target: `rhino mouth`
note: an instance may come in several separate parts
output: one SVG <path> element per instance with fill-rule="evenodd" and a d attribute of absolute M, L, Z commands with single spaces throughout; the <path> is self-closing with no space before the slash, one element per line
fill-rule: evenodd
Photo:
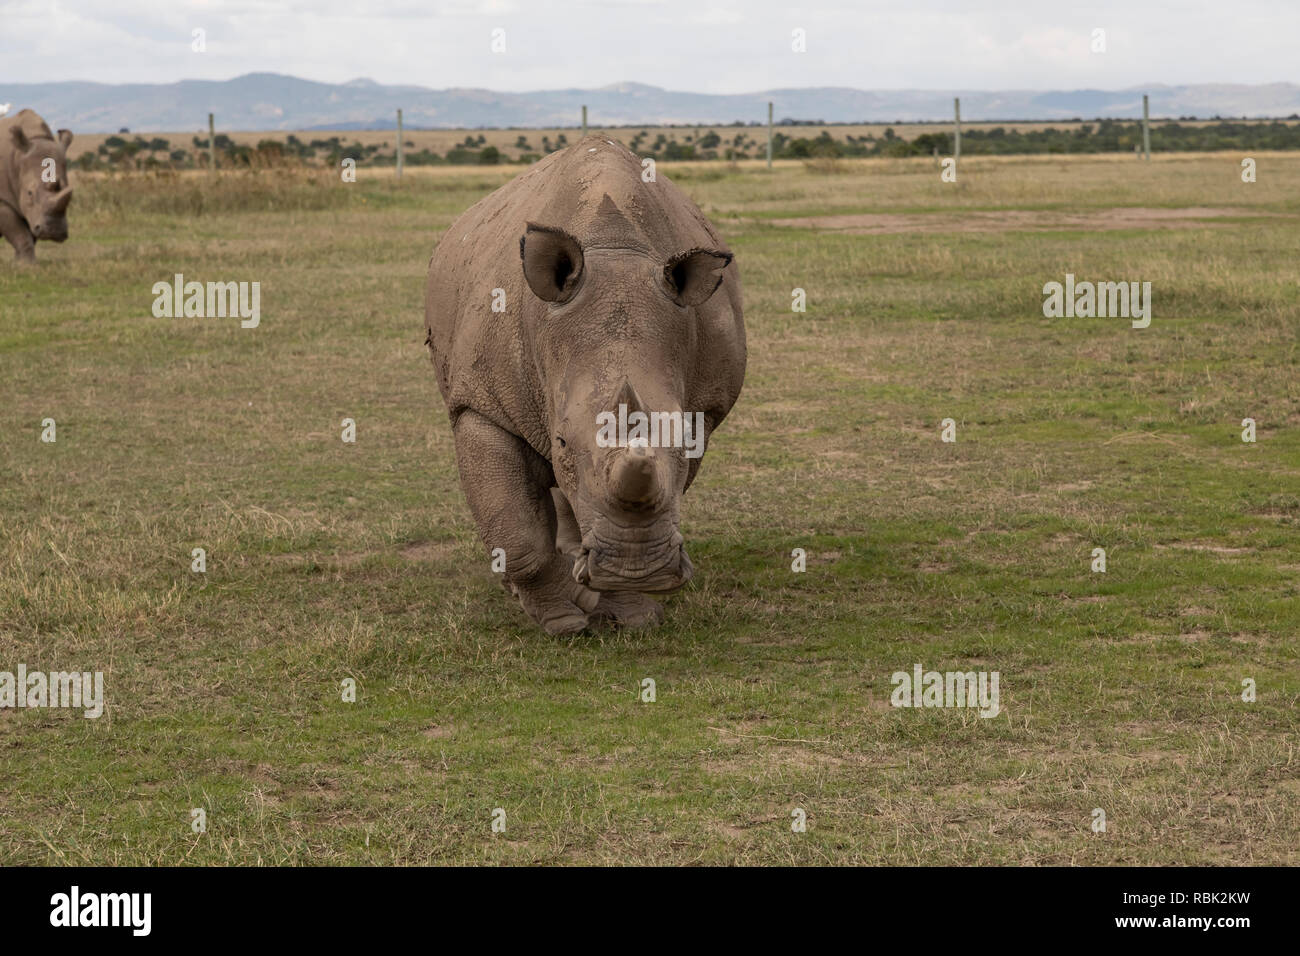
<path fill-rule="evenodd" d="M 577 582 L 595 591 L 631 591 L 645 593 L 666 593 L 678 590 L 693 577 L 693 566 L 685 550 L 683 537 L 674 525 L 670 525 L 666 535 L 661 530 L 620 528 L 612 523 L 598 520 L 596 526 L 583 537 L 581 550 L 576 557 L 572 573 Z"/>
<path fill-rule="evenodd" d="M 69 233 L 67 224 L 65 222 L 60 224 L 41 224 L 33 227 L 32 234 L 35 239 L 61 243 L 68 239 Z"/>

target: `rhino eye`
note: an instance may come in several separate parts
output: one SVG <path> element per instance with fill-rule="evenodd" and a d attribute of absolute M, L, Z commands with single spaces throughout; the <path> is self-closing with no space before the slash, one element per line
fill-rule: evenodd
<path fill-rule="evenodd" d="M 566 448 L 567 444 L 564 439 L 560 436 L 556 436 L 558 442 L 561 448 Z"/>

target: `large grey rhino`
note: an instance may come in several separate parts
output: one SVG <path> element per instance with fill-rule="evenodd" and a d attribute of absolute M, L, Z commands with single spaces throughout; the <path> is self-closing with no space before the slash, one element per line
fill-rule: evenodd
<path fill-rule="evenodd" d="M 66 212 L 73 192 L 68 179 L 66 151 L 72 140 L 72 133 L 65 129 L 59 130 L 56 138 L 42 118 L 29 108 L 0 120 L 0 233 L 14 248 L 18 261 L 35 261 L 34 247 L 37 240 L 64 241 L 68 236 Z"/>
<path fill-rule="evenodd" d="M 662 620 L 661 607 L 647 595 L 679 589 L 693 574 L 679 529 L 680 498 L 696 476 L 706 441 L 738 399 L 747 363 L 740 280 L 732 254 L 703 213 L 679 189 L 620 144 L 594 135 L 548 157 L 465 212 L 442 237 L 430 260 L 426 290 L 426 340 L 453 430 L 461 483 L 484 542 L 527 613 L 550 633 L 573 632 L 600 621 L 635 626 Z M 659 423 L 658 434 L 630 428 L 611 445 L 613 416 L 634 420 L 637 411 Z M 676 435 L 676 420 L 698 423 L 694 431 Z"/>

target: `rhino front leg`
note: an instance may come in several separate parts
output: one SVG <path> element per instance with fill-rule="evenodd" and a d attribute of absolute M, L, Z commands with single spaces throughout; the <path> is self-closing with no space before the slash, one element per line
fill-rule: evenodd
<path fill-rule="evenodd" d="M 505 555 L 505 582 L 528 614 L 551 634 L 575 632 L 588 626 L 588 614 L 596 608 L 600 595 L 578 584 L 572 576 L 572 557 L 556 551 L 557 516 L 550 489 L 553 482 L 549 464 L 520 438 L 502 429 L 472 410 L 462 411 L 453 427 L 461 484 L 483 540 L 490 551 L 501 547 Z"/>
<path fill-rule="evenodd" d="M 35 239 L 26 223 L 13 208 L 0 201 L 0 233 L 14 247 L 17 262 L 34 262 Z"/>

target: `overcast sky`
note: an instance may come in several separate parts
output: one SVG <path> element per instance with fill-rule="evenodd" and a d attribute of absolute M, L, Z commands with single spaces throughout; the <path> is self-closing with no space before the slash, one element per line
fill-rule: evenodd
<path fill-rule="evenodd" d="M 784 87 L 833 85 L 870 89 L 1111 89 L 1156 83 L 1258 83 L 1300 80 L 1300 0 L 1133 0 L 1087 3 L 1041 0 L 850 0 L 802 4 L 762 0 L 316 0 L 0 0 L 0 81 L 31 82 L 84 79 L 106 82 L 170 82 L 187 78 L 221 79 L 263 70 L 335 83 L 366 76 L 379 82 L 516 91 L 597 86 L 633 80 L 676 90 L 732 94 Z M 792 30 L 806 30 L 806 53 L 792 52 Z M 1106 53 L 1091 52 L 1092 31 L 1105 29 Z M 192 52 L 192 30 L 206 30 L 206 52 Z M 504 29 L 505 53 L 492 53 L 492 30 Z"/>

